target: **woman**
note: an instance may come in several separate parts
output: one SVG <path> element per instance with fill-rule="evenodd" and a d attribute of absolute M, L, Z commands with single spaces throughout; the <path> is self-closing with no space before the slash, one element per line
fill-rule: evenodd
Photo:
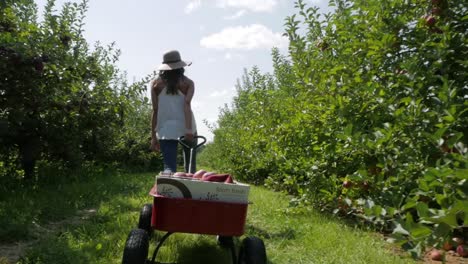
<path fill-rule="evenodd" d="M 163 62 L 159 69 L 159 76 L 151 84 L 151 95 L 153 110 L 151 124 L 151 149 L 154 151 L 161 151 L 163 158 L 165 172 L 177 172 L 177 154 L 178 138 L 184 136 L 186 141 L 190 144 L 194 144 L 194 135 L 196 135 L 196 125 L 190 104 L 194 94 L 194 82 L 184 75 L 184 67 L 191 64 L 181 60 L 180 52 L 173 50 L 163 54 Z M 189 168 L 190 151 L 184 148 L 184 161 L 185 171 L 194 172 L 196 167 L 196 160 L 194 156 L 191 167 Z"/>

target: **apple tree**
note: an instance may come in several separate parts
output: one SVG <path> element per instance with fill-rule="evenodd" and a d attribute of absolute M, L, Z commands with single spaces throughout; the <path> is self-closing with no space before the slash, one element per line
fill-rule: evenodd
<path fill-rule="evenodd" d="M 86 160 L 109 162 L 114 161 L 116 148 L 126 122 L 131 119 L 132 107 L 142 100 L 142 92 L 147 88 L 141 83 L 128 86 L 114 64 L 118 59 L 119 53 L 114 44 L 104 46 L 97 43 L 91 48 L 83 36 L 85 15 L 87 8 L 87 0 L 80 3 L 67 3 L 57 12 L 54 0 L 47 1 L 42 19 L 38 19 L 37 8 L 33 0 L 7 0 L 0 3 L 0 155 L 5 164 L 15 165 L 16 160 L 20 161 L 26 178 L 30 178 L 34 175 L 35 162 L 40 159 L 45 160 L 61 160 L 69 167 L 76 167 Z"/>
<path fill-rule="evenodd" d="M 322 15 L 317 8 L 307 6 L 304 1 L 296 1 L 297 13 L 285 19 L 285 33 L 291 42 L 286 56 L 273 51 L 274 75 L 262 74 L 254 69 L 245 75 L 233 104 L 222 112 L 215 130 L 214 153 L 224 152 L 223 158 L 234 163 L 223 165 L 241 178 L 265 183 L 272 188 L 287 191 L 298 196 L 295 200 L 343 216 L 353 217 L 385 232 L 391 232 L 418 256 L 424 247 L 440 245 L 447 238 L 461 232 L 466 234 L 468 189 L 468 118 L 467 33 L 466 1 L 427 0 L 403 1 L 332 0 L 333 12 Z"/>

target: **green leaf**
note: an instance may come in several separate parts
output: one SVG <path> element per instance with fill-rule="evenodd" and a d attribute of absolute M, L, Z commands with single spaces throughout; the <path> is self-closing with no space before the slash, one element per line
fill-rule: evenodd
<path fill-rule="evenodd" d="M 434 230 L 433 234 L 437 237 L 439 238 L 446 237 L 452 230 L 452 228 L 447 224 L 443 222 L 439 224 L 438 224 Z"/>
<path fill-rule="evenodd" d="M 409 232 L 403 228 L 401 224 L 399 223 L 397 223 L 395 228 L 393 229 L 392 233 L 395 234 L 410 235 L 410 232 Z"/>
<path fill-rule="evenodd" d="M 414 224 L 410 229 L 410 235 L 415 238 L 418 239 L 420 239 L 429 236 L 432 232 L 431 228 L 428 227 L 428 226 L 421 224 Z"/>
<path fill-rule="evenodd" d="M 448 225 L 453 228 L 457 227 L 458 225 L 456 213 L 449 213 L 446 215 L 444 214 L 437 216 L 426 218 L 426 220 L 434 223 L 438 223 L 439 224 L 444 223 Z"/>
<path fill-rule="evenodd" d="M 418 204 L 417 201 L 411 200 L 409 200 L 405 205 L 403 205 L 402 209 L 403 211 L 405 210 L 409 210 L 407 209 L 413 208 Z"/>
<path fill-rule="evenodd" d="M 352 135 L 353 129 L 353 124 L 349 124 L 345 127 L 344 131 L 345 135 L 349 137 L 353 136 Z"/>
<path fill-rule="evenodd" d="M 429 209 L 427 204 L 422 202 L 418 202 L 416 206 L 416 209 L 418 213 L 419 217 L 424 218 L 422 217 L 427 217 L 429 212 Z"/>

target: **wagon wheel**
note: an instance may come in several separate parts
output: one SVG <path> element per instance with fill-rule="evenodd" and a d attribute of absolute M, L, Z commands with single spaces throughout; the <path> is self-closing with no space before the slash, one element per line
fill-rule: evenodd
<path fill-rule="evenodd" d="M 122 264 L 145 264 L 147 259 L 149 247 L 149 239 L 148 235 L 146 231 L 142 229 L 133 229 L 128 236 L 125 246 L 123 255 Z"/>
<path fill-rule="evenodd" d="M 230 249 L 234 244 L 233 237 L 229 236 L 217 236 L 217 244 L 223 248 L 227 248 Z"/>
<path fill-rule="evenodd" d="M 266 264 L 267 262 L 266 251 L 264 243 L 260 238 L 254 237 L 246 237 L 242 242 L 239 254 L 238 264 Z"/>
<path fill-rule="evenodd" d="M 152 204 L 145 204 L 141 210 L 139 218 L 138 227 L 140 229 L 142 229 L 146 231 L 149 237 L 151 237 L 153 231 L 151 227 L 152 208 Z"/>

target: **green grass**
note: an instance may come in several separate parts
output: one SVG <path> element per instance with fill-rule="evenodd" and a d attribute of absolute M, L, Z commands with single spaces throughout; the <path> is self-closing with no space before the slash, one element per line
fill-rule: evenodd
<path fill-rule="evenodd" d="M 27 186 L 8 195 L 1 195 L 0 217 L 2 226 L 0 237 L 1 244 L 10 243 L 20 239 L 31 241 L 31 245 L 19 263 L 53 263 L 120 263 L 126 238 L 131 229 L 135 228 L 138 221 L 139 212 L 143 204 L 151 202 L 148 192 L 154 181 L 154 174 L 127 174 L 114 173 L 97 177 L 85 177 L 86 181 L 76 181 L 55 185 Z M 252 187 L 250 197 L 252 203 L 249 208 L 245 235 L 254 235 L 263 239 L 266 246 L 269 263 L 412 263 L 411 259 L 403 259 L 391 253 L 387 244 L 374 234 L 350 227 L 339 221 L 316 213 L 311 210 L 304 210 L 298 213 L 288 209 L 288 196 L 258 187 Z M 184 263 L 230 263 L 229 252 L 218 247 L 214 236 L 183 234 L 173 234 L 164 244 L 158 255 L 158 261 Z M 150 255 L 155 247 L 155 241 L 164 234 L 157 231 L 151 243 Z"/>

